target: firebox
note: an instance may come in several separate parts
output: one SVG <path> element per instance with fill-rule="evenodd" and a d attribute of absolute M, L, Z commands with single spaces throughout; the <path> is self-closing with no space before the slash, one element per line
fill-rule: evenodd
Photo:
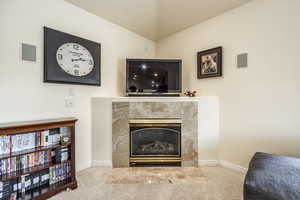
<path fill-rule="evenodd" d="M 130 120 L 129 124 L 130 130 L 130 159 L 129 159 L 131 167 L 140 166 L 181 166 L 181 120 L 177 119 L 170 119 L 166 120 L 160 119 L 143 120 L 139 119 L 137 120 Z"/>

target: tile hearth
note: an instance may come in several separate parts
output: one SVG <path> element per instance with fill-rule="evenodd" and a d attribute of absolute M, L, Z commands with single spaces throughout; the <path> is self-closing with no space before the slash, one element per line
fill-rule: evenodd
<path fill-rule="evenodd" d="M 183 181 L 202 181 L 204 176 L 202 172 L 199 168 L 191 167 L 146 167 L 148 168 L 142 167 L 136 167 L 134 168 L 116 168 L 112 170 L 112 172 L 106 181 L 107 184 L 175 184 L 180 183 Z"/>
<path fill-rule="evenodd" d="M 242 200 L 244 174 L 239 173 L 222 167 L 202 167 L 200 168 L 174 168 L 165 170 L 148 168 L 91 168 L 78 173 L 78 181 L 79 187 L 75 190 L 68 192 L 64 192 L 50 199 L 53 200 L 134 200 L 219 200 Z M 139 178 L 135 183 L 133 180 L 134 176 Z"/>

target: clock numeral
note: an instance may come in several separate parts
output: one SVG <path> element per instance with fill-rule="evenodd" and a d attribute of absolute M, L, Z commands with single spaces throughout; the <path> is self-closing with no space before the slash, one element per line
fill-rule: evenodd
<path fill-rule="evenodd" d="M 89 65 L 92 65 L 93 64 L 92 60 L 89 60 Z"/>
<path fill-rule="evenodd" d="M 80 66 L 76 64 L 72 67 L 76 68 L 80 68 Z"/>
<path fill-rule="evenodd" d="M 79 70 L 75 69 L 74 72 L 74 73 L 77 77 L 79 74 Z"/>
<path fill-rule="evenodd" d="M 57 54 L 57 58 L 60 60 L 64 59 L 63 58 L 63 55 L 61 54 Z"/>
<path fill-rule="evenodd" d="M 79 50 L 79 45 L 75 44 L 73 45 L 73 49 L 78 50 Z"/>

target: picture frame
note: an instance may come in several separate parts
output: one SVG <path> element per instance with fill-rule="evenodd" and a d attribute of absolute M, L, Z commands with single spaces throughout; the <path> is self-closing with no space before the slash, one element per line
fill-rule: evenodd
<path fill-rule="evenodd" d="M 75 84 L 97 86 L 101 86 L 101 44 L 96 42 L 79 37 L 66 33 L 46 27 L 44 27 L 44 82 L 48 83 L 69 84 Z"/>
<path fill-rule="evenodd" d="M 203 51 L 197 53 L 197 78 L 199 79 L 215 77 L 221 77 L 222 75 L 222 47 L 216 47 L 218 48 L 214 48 Z"/>

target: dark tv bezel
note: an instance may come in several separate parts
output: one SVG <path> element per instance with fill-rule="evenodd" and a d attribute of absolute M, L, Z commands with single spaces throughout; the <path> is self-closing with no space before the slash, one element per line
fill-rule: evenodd
<path fill-rule="evenodd" d="M 170 94 L 171 95 L 175 95 L 182 93 L 182 60 L 180 59 L 126 59 L 126 93 L 129 97 L 130 95 L 135 96 L 144 96 L 145 94 L 151 96 L 152 94 L 156 96 L 156 95 L 160 94 L 163 95 L 161 96 Z M 129 62 L 132 62 L 130 61 L 144 62 L 142 61 L 147 62 L 151 61 L 154 62 L 174 62 L 179 63 L 179 89 L 177 90 L 169 90 L 166 92 L 161 93 L 156 91 L 157 90 L 145 90 L 142 92 L 129 92 L 128 86 L 129 66 Z"/>

